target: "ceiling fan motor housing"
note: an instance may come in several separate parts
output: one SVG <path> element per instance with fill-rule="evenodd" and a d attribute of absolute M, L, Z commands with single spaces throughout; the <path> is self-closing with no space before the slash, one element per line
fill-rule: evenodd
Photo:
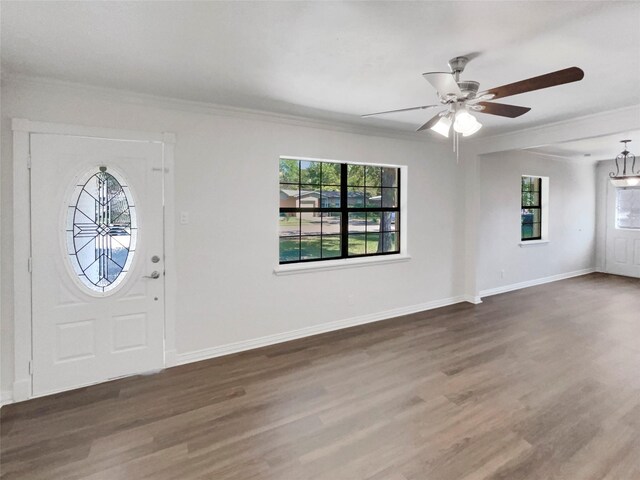
<path fill-rule="evenodd" d="M 458 74 L 464 71 L 465 67 L 469 60 L 468 57 L 463 56 L 459 56 L 453 58 L 449 60 L 448 64 L 452 72 L 453 73 Z"/>
<path fill-rule="evenodd" d="M 465 98 L 469 99 L 475 97 L 479 89 L 480 84 L 475 81 L 459 81 L 457 83 Z"/>

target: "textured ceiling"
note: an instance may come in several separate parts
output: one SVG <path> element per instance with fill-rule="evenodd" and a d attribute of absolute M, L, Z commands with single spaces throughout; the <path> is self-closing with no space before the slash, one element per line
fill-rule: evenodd
<path fill-rule="evenodd" d="M 462 78 L 479 81 L 484 89 L 571 66 L 580 66 L 586 73 L 582 82 L 510 97 L 503 102 L 532 107 L 531 112 L 515 120 L 479 114 L 485 126 L 480 134 L 500 133 L 640 103 L 640 3 L 599 1 L 514 2 L 163 2 L 2 2 L 2 70 L 197 101 L 407 130 L 415 129 L 435 113 L 429 111 L 395 114 L 384 119 L 359 119 L 362 113 L 434 103 L 437 96 L 420 74 L 427 71 L 446 71 L 449 57 L 475 53 Z"/>

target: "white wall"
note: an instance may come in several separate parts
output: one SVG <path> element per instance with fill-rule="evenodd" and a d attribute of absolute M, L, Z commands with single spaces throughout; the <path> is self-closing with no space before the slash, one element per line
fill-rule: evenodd
<path fill-rule="evenodd" d="M 596 258 L 595 262 L 596 270 L 600 272 L 606 272 L 606 237 L 607 233 L 606 228 L 607 214 L 614 214 L 606 212 L 608 207 L 607 202 L 608 188 L 610 181 L 609 172 L 615 171 L 615 164 L 612 159 L 607 161 L 601 161 L 597 163 L 596 172 L 596 203 L 597 207 L 596 222 Z"/>
<path fill-rule="evenodd" d="M 17 117 L 32 120 L 159 132 L 168 131 L 178 134 L 175 153 L 176 212 L 189 211 L 190 224 L 177 226 L 176 237 L 178 278 L 176 335 L 178 354 L 186 354 L 236 342 L 295 330 L 357 316 L 414 306 L 460 296 L 464 287 L 464 192 L 460 192 L 463 164 L 457 165 L 448 144 L 358 134 L 316 127 L 254 115 L 229 115 L 193 105 L 190 112 L 182 103 L 173 108 L 129 96 L 96 90 L 13 80 L 4 83 L 2 95 L 2 147 L 1 172 L 2 257 L 1 296 L 2 390 L 10 390 L 13 380 L 12 164 L 10 118 Z M 277 225 L 278 211 L 278 158 L 281 154 L 323 158 L 404 164 L 408 166 L 408 253 L 413 257 L 409 262 L 277 277 L 272 272 L 278 261 Z"/>
<path fill-rule="evenodd" d="M 538 155 L 523 151 L 509 151 L 481 156 L 479 160 L 479 184 L 480 194 L 478 228 L 479 239 L 477 277 L 478 287 L 482 295 L 512 285 L 594 268 L 596 197 L 595 165 L 591 164 L 580 164 Z M 522 175 L 536 175 L 549 177 L 549 243 L 520 247 L 520 180 Z"/>

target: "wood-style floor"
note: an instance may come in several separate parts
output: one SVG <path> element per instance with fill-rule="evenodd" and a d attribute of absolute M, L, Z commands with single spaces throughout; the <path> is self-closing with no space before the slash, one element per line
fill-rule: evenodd
<path fill-rule="evenodd" d="M 640 480 L 640 280 L 595 274 L 488 298 L 480 305 L 463 304 L 171 369 L 153 376 L 130 378 L 2 408 L 1 479 L 75 479 L 346 480 L 552 480 Z"/>

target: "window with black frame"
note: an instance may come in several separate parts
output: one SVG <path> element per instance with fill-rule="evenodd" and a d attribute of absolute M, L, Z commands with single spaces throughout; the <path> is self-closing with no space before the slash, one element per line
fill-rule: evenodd
<path fill-rule="evenodd" d="M 521 182 L 521 241 L 536 240 L 542 239 L 542 177 L 523 176 Z"/>
<path fill-rule="evenodd" d="M 400 252 L 400 168 L 383 166 L 341 163 L 290 158 L 280 158 L 280 209 L 279 226 L 280 264 L 381 255 L 396 254 Z"/>

